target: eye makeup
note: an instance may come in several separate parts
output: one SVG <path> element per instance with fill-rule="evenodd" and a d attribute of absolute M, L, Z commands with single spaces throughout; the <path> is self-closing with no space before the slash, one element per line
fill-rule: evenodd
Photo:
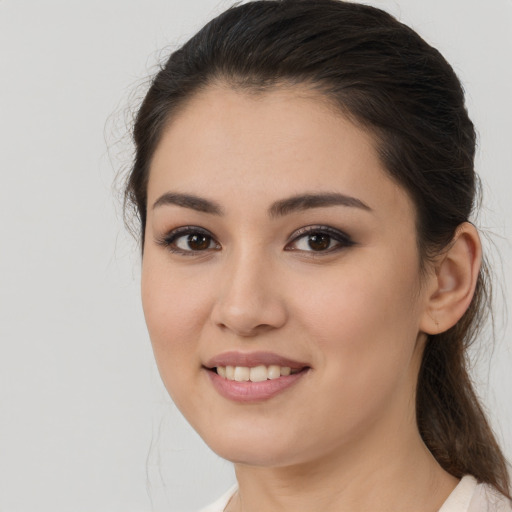
<path fill-rule="evenodd" d="M 303 227 L 296 231 L 290 236 L 291 240 L 284 248 L 288 251 L 296 251 L 322 253 L 331 253 L 355 245 L 355 242 L 344 232 L 326 225 L 311 225 Z"/>
<path fill-rule="evenodd" d="M 330 254 L 355 245 L 351 237 L 342 231 L 326 225 L 311 225 L 302 227 L 291 234 L 283 250 L 304 253 L 315 253 L 315 255 Z M 214 251 L 219 251 L 223 248 L 210 231 L 198 226 L 187 225 L 179 227 L 155 239 L 156 243 L 164 247 L 174 254 L 192 256 Z"/>
<path fill-rule="evenodd" d="M 213 250 L 217 251 L 221 249 L 220 245 L 209 231 L 203 228 L 196 226 L 183 226 L 172 230 L 161 237 L 155 239 L 156 243 L 164 247 L 173 253 L 188 256 L 195 255 Z"/>

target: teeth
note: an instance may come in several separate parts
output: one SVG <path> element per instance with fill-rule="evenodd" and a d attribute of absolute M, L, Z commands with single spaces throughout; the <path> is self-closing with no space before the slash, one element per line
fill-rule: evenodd
<path fill-rule="evenodd" d="M 283 367 L 276 365 L 267 366 L 261 365 L 254 367 L 228 366 L 224 367 L 220 366 L 216 368 L 218 375 L 229 380 L 241 382 L 251 381 L 252 382 L 263 382 L 261 381 L 276 379 L 282 376 L 288 376 L 293 373 L 296 373 L 300 370 L 294 370 L 292 371 L 290 367 Z"/>
<path fill-rule="evenodd" d="M 250 369 L 247 367 L 240 367 L 236 366 L 234 372 L 234 380 L 239 382 L 248 381 L 250 376 Z"/>
<path fill-rule="evenodd" d="M 268 372 L 266 367 L 264 366 L 258 366 L 250 369 L 249 378 L 250 381 L 255 382 L 259 382 L 267 380 L 268 376 Z"/>
<path fill-rule="evenodd" d="M 289 367 L 282 367 L 281 370 L 281 375 L 283 376 L 287 376 L 291 374 L 291 368 Z"/>
<path fill-rule="evenodd" d="M 271 379 L 275 379 L 281 376 L 281 367 L 276 365 L 272 365 L 268 367 L 268 378 Z"/>

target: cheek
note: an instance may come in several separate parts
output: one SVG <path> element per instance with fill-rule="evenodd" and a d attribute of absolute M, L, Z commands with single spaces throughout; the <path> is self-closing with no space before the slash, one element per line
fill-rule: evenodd
<path fill-rule="evenodd" d="M 162 381 L 175 404 L 187 417 L 192 418 L 200 392 L 197 377 L 202 368 L 198 357 L 198 343 L 209 309 L 209 302 L 205 294 L 205 283 L 192 276 L 187 277 L 170 268 L 165 261 L 145 255 L 143 263 L 141 286 L 143 308 L 155 358 Z"/>
<path fill-rule="evenodd" d="M 194 354 L 197 348 L 195 342 L 199 337 L 199 333 L 209 310 L 209 300 L 205 293 L 206 287 L 204 282 L 196 277 L 175 271 L 166 263 L 164 258 L 156 258 L 148 254 L 144 256 L 141 285 L 143 310 L 158 365 L 161 369 L 167 361 L 176 367 L 182 359 Z"/>
<path fill-rule="evenodd" d="M 317 351 L 320 366 L 327 369 L 326 378 L 339 385 L 340 379 L 346 387 L 352 386 L 356 397 L 364 390 L 375 389 L 379 386 L 389 386 L 402 373 L 407 372 L 415 348 L 418 331 L 418 297 L 416 292 L 417 272 L 413 265 L 397 266 L 391 254 L 386 262 L 385 255 L 380 261 L 365 265 L 361 258 L 356 266 L 347 265 L 344 269 L 317 283 L 315 289 L 305 297 L 297 317 L 303 319 L 305 329 L 321 350 Z"/>

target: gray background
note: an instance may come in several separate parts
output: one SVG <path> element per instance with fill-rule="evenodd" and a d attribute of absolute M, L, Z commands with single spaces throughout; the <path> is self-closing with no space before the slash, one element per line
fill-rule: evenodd
<path fill-rule="evenodd" d="M 227 1 L 117 0 L 0 0 L 0 497 L 0 511 L 70 512 L 190 511 L 218 496 L 233 480 L 231 465 L 211 454 L 174 409 L 157 377 L 139 301 L 139 261 L 136 245 L 125 232 L 113 201 L 112 184 L 116 172 L 130 163 L 130 147 L 125 138 L 127 106 L 136 105 L 148 74 L 152 72 L 163 48 L 182 43 L 207 20 L 231 4 Z M 484 181 L 485 209 L 479 221 L 485 232 L 491 232 L 502 261 L 494 257 L 500 284 L 511 289 L 512 177 L 511 102 L 512 0 L 398 0 L 368 2 L 387 9 L 412 26 L 442 51 L 455 68 L 466 88 L 470 113 L 480 132 L 478 167 Z M 512 365 L 511 330 L 501 320 L 506 309 L 499 295 L 497 342 L 493 357 L 485 344 L 473 374 L 509 459 L 512 455 Z"/>

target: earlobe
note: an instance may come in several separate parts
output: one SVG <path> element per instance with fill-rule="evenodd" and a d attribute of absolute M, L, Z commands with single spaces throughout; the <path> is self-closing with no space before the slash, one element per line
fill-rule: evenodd
<path fill-rule="evenodd" d="M 465 222 L 458 227 L 452 242 L 447 250 L 440 255 L 435 270 L 435 275 L 431 275 L 432 285 L 429 290 L 425 312 L 421 321 L 420 330 L 428 334 L 436 334 L 446 331 L 455 325 L 470 305 L 475 289 L 481 264 L 482 254 L 480 238 L 476 229 L 471 223 Z"/>

